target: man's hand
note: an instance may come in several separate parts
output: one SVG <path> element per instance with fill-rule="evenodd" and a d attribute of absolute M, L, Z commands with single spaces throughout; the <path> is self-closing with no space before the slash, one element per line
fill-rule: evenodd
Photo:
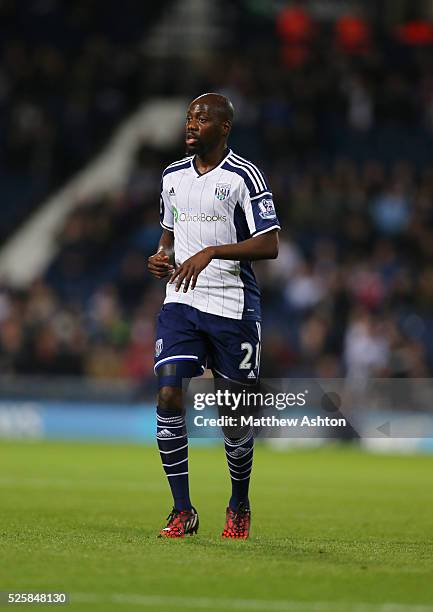
<path fill-rule="evenodd" d="M 177 278 L 175 291 L 179 291 L 182 283 L 184 280 L 184 286 L 183 291 L 187 292 L 191 283 L 191 291 L 195 288 L 198 276 L 201 272 L 212 260 L 212 247 L 207 247 L 188 259 L 180 266 L 177 269 L 172 276 L 169 282 L 173 283 Z"/>
<path fill-rule="evenodd" d="M 170 257 L 168 253 L 161 247 L 156 254 L 152 255 L 148 258 L 148 269 L 151 274 L 155 277 L 161 279 L 166 277 L 173 273 L 174 269 L 173 265 L 170 262 Z"/>

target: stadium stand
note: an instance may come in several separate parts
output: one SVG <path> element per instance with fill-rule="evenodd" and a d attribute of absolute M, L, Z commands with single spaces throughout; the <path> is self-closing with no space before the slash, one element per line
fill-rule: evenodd
<path fill-rule="evenodd" d="M 148 92 L 135 41 L 140 33 L 135 23 L 124 23 L 118 33 L 113 5 L 107 14 L 106 37 L 102 41 L 94 29 L 98 2 L 78 3 L 72 14 L 47 16 L 75 28 L 77 23 L 88 23 L 78 49 L 69 46 L 66 25 L 59 51 L 32 46 L 13 36 L 3 44 L 4 74 L 12 74 L 17 85 L 13 97 L 3 97 L 1 121 L 12 126 L 2 148 L 1 197 L 15 203 L 0 222 L 3 239 L 51 189 L 80 167 L 101 145 L 108 130 L 151 93 L 191 97 L 204 90 L 219 90 L 232 98 L 237 116 L 230 146 L 262 165 L 272 186 L 283 228 L 279 260 L 256 265 L 266 304 L 264 319 L 263 376 L 339 376 L 356 372 L 369 376 L 429 376 L 433 368 L 433 137 L 433 90 L 430 72 L 432 45 L 410 47 L 388 31 L 360 27 L 362 43 L 351 49 L 341 43 L 347 23 L 315 23 L 306 43 L 308 53 L 287 54 L 287 40 L 282 40 L 281 21 L 260 18 L 260 45 L 257 16 L 241 13 L 242 3 L 234 3 L 231 14 L 237 47 L 228 38 L 220 54 L 201 63 L 180 65 L 189 72 L 187 80 L 171 79 L 173 60 L 160 61 L 158 79 L 162 89 Z M 164 152 L 143 142 L 126 186 L 73 209 L 58 235 L 58 253 L 43 276 L 24 289 L 3 285 L 0 290 L 0 369 L 10 374 L 67 375 L 142 380 L 152 386 L 153 327 L 164 289 L 146 274 L 145 259 L 154 249 L 159 236 L 158 203 L 160 174 L 165 164 L 183 154 L 179 141 Z M 123 48 L 107 80 L 103 76 L 119 45 Z M 2 20 L 16 10 L 11 3 L 2 3 Z M 30 77 L 23 67 L 30 54 L 33 58 Z M 66 104 L 58 102 L 68 81 Z"/>

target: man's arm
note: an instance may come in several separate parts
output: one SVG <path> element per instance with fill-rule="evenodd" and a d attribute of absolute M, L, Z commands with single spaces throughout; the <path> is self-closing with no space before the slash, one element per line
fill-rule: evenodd
<path fill-rule="evenodd" d="M 208 250 L 212 256 L 212 259 L 223 259 L 227 260 L 252 261 L 266 259 L 273 259 L 277 258 L 279 245 L 277 229 L 265 233 L 237 243 L 224 245 L 207 247 L 204 251 Z"/>
<path fill-rule="evenodd" d="M 173 283 L 177 278 L 175 291 L 178 291 L 183 281 L 185 281 L 183 291 L 186 292 L 191 282 L 191 289 L 194 289 L 199 275 L 204 268 L 214 259 L 234 260 L 243 261 L 245 260 L 250 261 L 266 259 L 275 259 L 278 255 L 278 230 L 272 230 L 263 234 L 248 239 L 238 243 L 207 247 L 198 253 L 186 260 L 174 273 L 169 282 Z"/>
<path fill-rule="evenodd" d="M 170 260 L 173 254 L 174 238 L 174 233 L 168 230 L 164 229 L 163 230 L 156 253 L 148 258 L 148 269 L 151 274 L 157 278 L 165 278 L 175 270 Z"/>

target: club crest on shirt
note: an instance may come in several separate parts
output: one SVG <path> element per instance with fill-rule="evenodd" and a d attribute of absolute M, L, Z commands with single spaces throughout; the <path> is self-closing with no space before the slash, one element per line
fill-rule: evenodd
<path fill-rule="evenodd" d="M 230 194 L 230 190 L 231 184 L 217 183 L 216 185 L 215 194 L 216 198 L 221 201 L 225 200 L 229 195 Z"/>
<path fill-rule="evenodd" d="M 164 339 L 160 338 L 156 340 L 155 347 L 155 357 L 157 358 L 161 354 L 163 347 L 163 340 Z"/>

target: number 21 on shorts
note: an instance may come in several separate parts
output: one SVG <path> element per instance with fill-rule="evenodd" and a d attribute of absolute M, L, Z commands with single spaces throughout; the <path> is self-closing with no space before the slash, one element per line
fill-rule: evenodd
<path fill-rule="evenodd" d="M 244 370 L 244 369 L 251 370 L 253 366 L 252 365 L 252 358 L 254 350 L 253 345 L 249 342 L 242 342 L 241 345 L 241 350 L 246 352 L 239 365 L 239 369 Z M 261 326 L 259 322 L 256 322 L 259 340 L 255 345 L 255 359 L 254 368 L 258 371 L 260 366 L 261 344 Z"/>

